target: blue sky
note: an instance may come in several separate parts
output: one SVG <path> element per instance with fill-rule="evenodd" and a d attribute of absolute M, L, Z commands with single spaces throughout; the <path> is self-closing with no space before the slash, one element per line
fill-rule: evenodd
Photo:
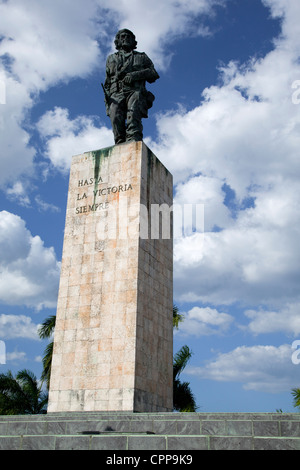
<path fill-rule="evenodd" d="M 136 33 L 139 51 L 145 51 L 152 59 L 161 78 L 148 88 L 157 96 L 148 118 L 144 122 L 144 141 L 174 176 L 174 199 L 177 204 L 202 204 L 204 208 L 204 232 L 195 233 L 174 242 L 174 301 L 186 318 L 174 336 L 174 353 L 185 343 L 193 350 L 193 357 L 181 378 L 190 382 L 200 411 L 294 411 L 290 389 L 300 386 L 300 366 L 292 362 L 292 342 L 300 338 L 299 295 L 299 211 L 300 81 L 300 4 L 297 0 L 153 0 L 9 0 L 0 2 L 0 124 L 1 144 L 0 173 L 0 339 L 6 345 L 6 364 L 0 364 L 0 371 L 30 369 L 39 377 L 42 369 L 41 360 L 46 343 L 37 337 L 37 326 L 56 310 L 70 163 L 72 155 L 113 145 L 112 131 L 105 110 L 100 83 L 104 81 L 106 56 L 113 50 L 114 34 L 124 26 Z"/>

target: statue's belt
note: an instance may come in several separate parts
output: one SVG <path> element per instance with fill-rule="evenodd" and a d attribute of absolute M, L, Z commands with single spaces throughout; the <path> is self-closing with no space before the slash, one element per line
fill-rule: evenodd
<path fill-rule="evenodd" d="M 134 82 L 130 85 L 124 84 L 124 82 L 122 81 L 116 81 L 111 84 L 110 89 L 110 93 L 111 95 L 115 93 L 128 93 L 136 91 L 143 93 L 147 92 L 144 86 L 141 86 L 141 82 Z"/>

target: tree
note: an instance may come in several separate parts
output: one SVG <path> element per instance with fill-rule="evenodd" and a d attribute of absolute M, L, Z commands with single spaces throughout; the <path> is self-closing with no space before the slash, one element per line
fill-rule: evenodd
<path fill-rule="evenodd" d="M 179 377 L 181 373 L 186 366 L 192 355 L 192 351 L 185 345 L 176 353 L 173 359 L 173 408 L 175 411 L 188 412 L 195 412 L 197 409 L 195 398 L 190 388 L 190 384 L 187 382 L 181 382 Z M 175 304 L 173 307 L 173 328 L 178 329 L 180 323 L 184 321 L 184 315 L 180 314 L 178 308 Z"/>
<path fill-rule="evenodd" d="M 293 388 L 291 392 L 294 398 L 294 407 L 300 407 L 300 388 Z"/>
<path fill-rule="evenodd" d="M 179 323 L 183 322 L 184 318 L 184 316 L 178 312 L 180 311 L 176 305 L 173 305 L 173 328 L 179 329 Z"/>
<path fill-rule="evenodd" d="M 0 374 L 0 414 L 3 415 L 30 414 L 38 414 L 45 413 L 48 399 L 47 393 L 41 391 L 41 385 L 39 385 L 35 375 L 31 371 L 24 369 L 17 373 L 15 378 L 9 370 L 6 374 Z"/>
<path fill-rule="evenodd" d="M 43 371 L 41 377 L 42 383 L 46 382 L 47 389 L 49 390 L 51 370 L 51 365 L 53 353 L 53 341 L 51 341 L 45 349 L 43 360 Z M 41 339 L 50 338 L 53 334 L 55 326 L 56 318 L 55 314 L 47 318 L 43 323 L 39 329 L 39 335 Z"/>
<path fill-rule="evenodd" d="M 184 345 L 175 355 L 173 361 L 173 408 L 175 411 L 186 412 L 195 412 L 197 409 L 195 398 L 190 388 L 189 382 L 181 382 L 179 377 L 181 373 L 186 366 L 192 355 L 192 353 L 187 345 Z"/>

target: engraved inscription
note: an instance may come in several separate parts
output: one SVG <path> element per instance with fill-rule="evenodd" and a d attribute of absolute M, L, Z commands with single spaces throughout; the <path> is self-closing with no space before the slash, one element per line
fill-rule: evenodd
<path fill-rule="evenodd" d="M 102 210 L 109 210 L 109 201 L 107 201 L 107 197 L 110 195 L 122 192 L 124 192 L 134 189 L 130 183 L 126 183 L 115 185 L 107 186 L 103 188 L 97 188 L 98 184 L 103 183 L 102 177 L 96 178 L 90 177 L 90 178 L 78 180 L 78 188 L 84 188 L 84 193 L 77 193 L 76 201 L 80 201 L 84 204 L 79 206 L 75 208 L 75 214 L 85 214 Z M 94 201 L 93 204 L 88 204 L 86 200 L 88 197 L 88 192 L 90 196 L 92 196 Z M 103 202 L 96 202 L 95 198 L 99 198 L 100 197 L 105 198 Z"/>

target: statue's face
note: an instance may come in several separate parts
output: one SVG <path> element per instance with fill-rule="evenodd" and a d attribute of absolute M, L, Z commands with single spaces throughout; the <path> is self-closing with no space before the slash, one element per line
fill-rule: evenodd
<path fill-rule="evenodd" d="M 122 31 L 119 35 L 119 48 L 125 50 L 125 51 L 129 51 L 133 50 L 135 46 L 135 42 L 134 37 L 130 33 L 126 31 Z"/>

